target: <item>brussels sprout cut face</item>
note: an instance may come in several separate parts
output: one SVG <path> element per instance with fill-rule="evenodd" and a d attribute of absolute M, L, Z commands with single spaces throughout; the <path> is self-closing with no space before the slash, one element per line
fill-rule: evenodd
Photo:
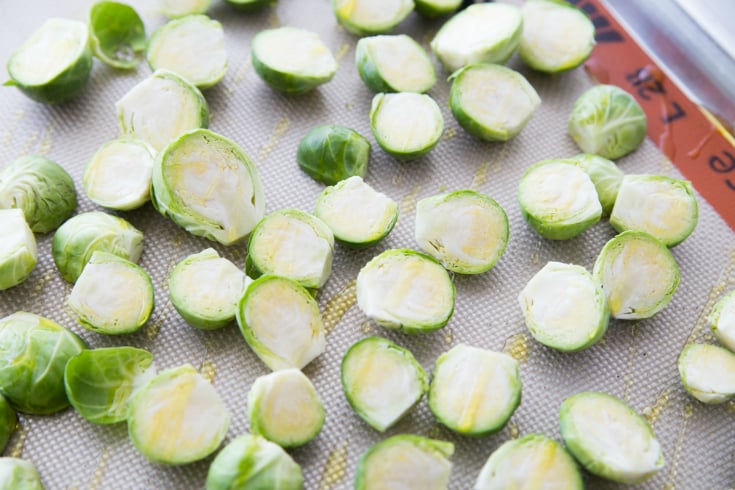
<path fill-rule="evenodd" d="M 142 59 L 146 44 L 145 26 L 140 17 L 134 9 L 126 4 L 110 1 L 101 1 L 93 5 L 89 14 L 90 40 L 93 51 L 96 57 L 105 63 L 116 68 L 127 69 L 134 69 Z"/>
<path fill-rule="evenodd" d="M 735 354 L 721 347 L 705 344 L 690 344 L 685 347 L 678 358 L 678 368 L 682 383 L 687 392 L 701 402 L 711 404 L 722 403 L 735 396 Z"/>
<path fill-rule="evenodd" d="M 26 280 L 35 266 L 37 259 L 37 246 L 35 237 L 25 220 L 23 211 L 19 209 L 0 209 L 0 248 L 0 291 L 17 285 Z"/>
<path fill-rule="evenodd" d="M 367 86 L 375 92 L 409 92 L 424 93 L 433 87 L 436 82 L 436 76 L 433 65 L 426 51 L 415 41 L 407 35 L 384 35 L 363 38 L 359 40 L 356 46 L 356 64 L 360 77 Z"/>
<path fill-rule="evenodd" d="M 735 351 L 735 290 L 728 293 L 717 302 L 707 320 L 714 335 L 720 343 L 732 351 Z"/>
<path fill-rule="evenodd" d="M 444 123 L 440 108 L 430 96 L 411 93 L 398 93 L 396 94 L 378 94 L 373 98 L 370 116 L 372 133 L 380 146 L 386 151 L 398 159 L 409 160 L 420 157 L 431 150 L 439 141 L 444 129 Z"/>
<path fill-rule="evenodd" d="M 462 4 L 462 0 L 414 0 L 415 4 L 415 10 L 422 15 L 429 18 L 433 18 L 450 14 L 457 10 Z"/>
<path fill-rule="evenodd" d="M 410 0 L 332 0 L 333 9 L 338 22 L 351 33 L 359 35 L 368 35 L 385 33 L 391 30 L 406 18 L 414 8 L 414 2 Z"/>
<path fill-rule="evenodd" d="M 24 460 L 12 457 L 0 457 L 0 489 L 15 490 L 44 490 L 39 474 L 34 465 L 29 461 Z"/>
<path fill-rule="evenodd" d="M 211 0 L 157 0 L 160 11 L 168 18 L 178 18 L 198 14 L 205 14 L 211 5 Z"/>
<path fill-rule="evenodd" d="M 565 160 L 568 162 L 578 166 L 587 173 L 595 187 L 602 209 L 602 216 L 609 216 L 615 203 L 624 175 L 614 162 L 596 155 L 588 154 L 581 154 Z"/>
<path fill-rule="evenodd" d="M 0 453 L 4 452 L 4 451 L 11 436 L 17 425 L 17 416 L 15 411 L 6 399 L 0 394 Z"/>
<path fill-rule="evenodd" d="M 297 160 L 301 169 L 313 178 L 328 185 L 333 185 L 352 176 L 362 177 L 366 172 L 371 145 L 367 139 L 351 129 L 343 126 L 331 125 L 323 125 L 314 128 L 300 141 L 297 152 Z"/>

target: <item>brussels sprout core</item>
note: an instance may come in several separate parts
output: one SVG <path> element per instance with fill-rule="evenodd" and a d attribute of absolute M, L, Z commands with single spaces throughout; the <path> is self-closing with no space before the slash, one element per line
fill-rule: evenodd
<path fill-rule="evenodd" d="M 375 92 L 409 92 L 424 93 L 433 87 L 436 82 L 436 76 L 432 62 L 424 49 L 408 35 L 382 35 L 363 38 L 359 40 L 356 46 L 356 65 L 361 78 L 368 88 Z"/>
<path fill-rule="evenodd" d="M 735 289 L 721 298 L 715 305 L 711 313 L 707 319 L 713 333 L 717 340 L 730 350 L 735 352 Z"/>
<path fill-rule="evenodd" d="M 380 34 L 390 31 L 407 17 L 414 8 L 414 2 L 410 0 L 332 0 L 333 9 L 338 22 L 347 30 L 353 34 L 362 35 Z"/>
<path fill-rule="evenodd" d="M 44 490 L 39 474 L 32 462 L 12 457 L 0 457 L 0 489 L 7 490 Z"/>
<path fill-rule="evenodd" d="M 107 65 L 122 69 L 134 69 L 142 59 L 146 44 L 145 26 L 137 12 L 130 6 L 122 3 L 111 1 L 99 1 L 90 8 L 89 18 L 90 40 L 95 56 Z"/>
<path fill-rule="evenodd" d="M 25 220 L 23 211 L 19 209 L 0 209 L 0 290 L 8 289 L 25 281 L 35 266 L 37 259 L 37 246 L 35 237 Z"/>
<path fill-rule="evenodd" d="M 683 386 L 693 397 L 702 402 L 710 404 L 722 403 L 735 396 L 735 354 L 721 347 L 704 344 L 690 344 L 683 349 L 678 359 L 678 368 Z"/>
<path fill-rule="evenodd" d="M 316 127 L 309 131 L 300 142 L 297 151 L 297 160 L 301 169 L 313 178 L 328 185 L 333 185 L 351 176 L 364 176 L 367 168 L 371 146 L 369 141 L 354 130 L 343 126 L 333 125 L 323 125 Z"/>
<path fill-rule="evenodd" d="M 439 141 L 444 129 L 444 121 L 439 106 L 430 96 L 412 93 L 397 93 L 395 94 L 378 94 L 373 99 L 370 113 L 371 129 L 376 140 L 383 149 L 398 159 L 407 160 L 418 158 L 433 149 Z"/>

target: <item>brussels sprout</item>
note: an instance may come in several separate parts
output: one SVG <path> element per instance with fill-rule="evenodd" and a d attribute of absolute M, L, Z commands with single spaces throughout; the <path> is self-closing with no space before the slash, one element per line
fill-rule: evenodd
<path fill-rule="evenodd" d="M 316 202 L 315 215 L 325 223 L 332 231 L 336 239 L 347 245 L 357 247 L 369 246 L 381 240 L 391 232 L 398 218 L 398 207 L 397 203 L 384 194 L 377 192 L 358 176 L 354 176 L 340 182 L 332 187 L 328 187 L 321 193 Z"/>
<path fill-rule="evenodd" d="M 251 234 L 248 245 L 247 271 L 253 278 L 263 274 L 274 274 L 291 279 L 306 288 L 318 288 L 324 285 L 330 275 L 334 245 L 334 236 L 329 227 L 318 218 L 297 209 L 281 209 L 270 214 L 260 221 Z"/>
<path fill-rule="evenodd" d="M 428 394 L 428 405 L 434 415 L 441 423 L 457 433 L 470 436 L 484 436 L 498 431 L 506 424 L 520 403 L 521 399 L 521 384 L 518 362 L 508 355 L 474 347 L 460 343 L 437 359 Z"/>
<path fill-rule="evenodd" d="M 628 230 L 644 231 L 655 237 L 667 246 L 672 247 L 684 241 L 694 230 L 698 221 L 698 205 L 691 182 L 658 175 L 626 175 L 623 179 L 610 218 L 610 223 L 619 233 Z"/>
<path fill-rule="evenodd" d="M 37 246 L 35 237 L 25 220 L 23 211 L 19 209 L 0 209 L 0 257 L 0 291 L 13 287 L 25 281 L 32 271 L 37 261 Z"/>
<path fill-rule="evenodd" d="M 53 18 L 47 20 L 39 29 L 35 31 L 25 43 L 12 54 L 7 64 L 7 70 L 11 80 L 5 83 L 6 86 L 15 86 L 30 98 L 38 102 L 50 104 L 63 103 L 79 95 L 86 86 L 92 67 L 92 53 L 89 47 L 87 25 L 81 22 L 64 19 Z"/>
<path fill-rule="evenodd" d="M 134 69 L 142 60 L 146 45 L 146 37 L 144 23 L 133 7 L 122 3 L 111 1 L 99 1 L 92 6 L 89 16 L 90 42 L 94 55 L 104 63 L 119 69 Z"/>
<path fill-rule="evenodd" d="M 193 15 L 206 13 L 211 4 L 211 0 L 158 0 L 158 5 L 161 12 L 168 18 L 178 18 Z"/>
<path fill-rule="evenodd" d="M 568 123 L 568 133 L 583 152 L 596 154 L 605 158 L 615 160 L 635 150 L 646 139 L 647 124 L 646 115 L 632 96 L 623 90 L 613 85 L 598 85 L 584 92 L 575 102 Z"/>
<path fill-rule="evenodd" d="M 483 467 L 474 486 L 474 490 L 496 490 L 513 488 L 522 489 L 547 489 L 584 490 L 584 485 L 580 472 L 575 462 L 561 444 L 541 434 L 530 434 L 518 439 L 507 441 L 492 453 Z"/>
<path fill-rule="evenodd" d="M 31 313 L 17 312 L 0 320 L 0 392 L 14 408 L 21 412 L 33 414 L 50 414 L 66 408 L 69 404 L 64 389 L 64 370 L 68 360 L 82 351 L 86 346 L 78 336 L 53 321 Z"/>
<path fill-rule="evenodd" d="M 735 290 L 732 290 L 718 301 L 715 305 L 707 320 L 712 331 L 717 340 L 730 350 L 735 352 Z"/>
<path fill-rule="evenodd" d="M 532 165 L 522 176 L 518 191 L 518 199 L 522 215 L 528 224 L 543 237 L 554 240 L 565 240 L 575 237 L 599 221 L 602 214 L 602 207 L 594 184 L 585 171 L 566 160 L 545 160 Z"/>
<path fill-rule="evenodd" d="M 149 40 L 146 51 L 147 61 L 152 70 L 163 69 L 168 69 L 178 74 L 199 88 L 208 88 L 219 82 L 225 75 L 227 68 L 227 54 L 224 41 L 224 33 L 221 23 L 204 15 L 191 15 L 171 21 L 154 31 Z"/>
<path fill-rule="evenodd" d="M 587 173 L 595 187 L 602 209 L 602 216 L 609 216 L 615 203 L 624 175 L 614 162 L 599 156 L 591 154 L 581 154 L 570 158 L 567 161 L 578 166 Z"/>
<path fill-rule="evenodd" d="M 102 212 L 89 212 L 77 215 L 65 222 L 55 233 L 52 242 L 52 253 L 54 261 L 62 277 L 69 282 L 75 282 L 95 251 L 107 252 L 136 263 L 142 254 L 143 244 L 143 234 L 124 219 Z"/>
<path fill-rule="evenodd" d="M 529 82 L 519 73 L 500 65 L 470 64 L 454 73 L 450 78 L 452 82 L 449 104 L 455 119 L 470 134 L 487 141 L 506 141 L 519 134 L 532 117 L 540 103 L 540 98 Z M 494 90 L 488 90 L 487 86 L 492 86 Z"/>
<path fill-rule="evenodd" d="M 300 466 L 279 446 L 257 435 L 244 434 L 231 441 L 217 456 L 213 461 L 209 469 L 206 481 L 206 490 L 301 490 L 303 486 L 303 478 Z"/>
<path fill-rule="evenodd" d="M 373 98 L 370 114 L 371 130 L 377 142 L 384 150 L 400 160 L 410 160 L 420 157 L 434 148 L 441 138 L 444 128 L 444 120 L 438 104 L 429 96 L 424 94 L 406 93 L 384 94 L 380 93 Z"/>
<path fill-rule="evenodd" d="M 675 259 L 667 247 L 646 232 L 626 231 L 609 240 L 601 251 L 594 265 L 593 274 L 599 280 L 606 295 L 611 315 L 618 319 L 643 319 L 650 318 L 661 310 L 669 303 L 677 288 L 680 280 L 680 272 Z"/>
<path fill-rule="evenodd" d="M 34 465 L 29 461 L 24 460 L 12 457 L 0 457 L 0 490 L 44 490 L 43 486 L 41 483 L 40 476 Z"/>
<path fill-rule="evenodd" d="M 703 403 L 712 404 L 724 403 L 735 396 L 735 354 L 726 349 L 714 345 L 700 344 L 688 344 L 681 352 L 678 359 L 678 369 L 682 384 L 689 394 Z"/>
<path fill-rule="evenodd" d="M 7 400 L 0 394 L 0 454 L 3 453 L 11 436 L 17 425 L 17 417 L 15 411 Z"/>
<path fill-rule="evenodd" d="M 328 185 L 333 185 L 340 181 L 352 176 L 364 177 L 367 167 L 371 146 L 369 141 L 358 133 L 347 127 L 335 125 L 322 125 L 314 128 L 307 133 L 300 142 L 297 151 L 297 160 L 301 169 L 313 178 Z"/>
<path fill-rule="evenodd" d="M 651 428 L 644 418 L 618 398 L 602 392 L 583 392 L 565 399 L 561 406 L 560 415 L 560 431 L 565 444 L 574 458 L 592 474 L 621 483 L 633 484 L 643 482 L 658 472 L 664 465 L 664 458 L 659 444 Z"/>
<path fill-rule="evenodd" d="M 277 0 L 225 0 L 227 4 L 228 4 L 236 9 L 243 11 L 251 11 L 260 9 L 270 5 L 275 5 L 277 2 Z"/>
<path fill-rule="evenodd" d="M 432 62 L 425 50 L 409 36 L 403 35 L 382 35 L 363 38 L 358 41 L 356 47 L 356 67 L 361 78 L 368 88 L 375 92 L 409 92 L 424 93 L 431 89 L 436 83 L 436 76 Z"/>
<path fill-rule="evenodd" d="M 297 447 L 305 444 L 318 435 L 324 423 L 325 413 L 323 405 L 312 383 L 300 370 L 292 368 L 274 372 L 256 379 L 248 393 L 248 414 L 251 431 L 286 448 Z"/>
<path fill-rule="evenodd" d="M 472 5 L 454 16 L 442 26 L 431 42 L 431 49 L 447 71 L 453 72 L 469 64 L 482 63 L 505 63 L 516 49 L 520 41 L 522 29 L 522 17 L 520 9 L 513 5 L 502 3 L 484 3 Z"/>
<path fill-rule="evenodd" d="M 168 283 L 171 302 L 180 315 L 190 324 L 200 329 L 211 330 L 223 327 L 234 321 L 238 304 L 251 280 L 230 261 L 219 256 L 215 249 L 209 248 L 201 252 L 188 256 L 176 265 L 170 274 Z"/>
<path fill-rule="evenodd" d="M 359 341 L 351 346 L 344 355 L 341 365 L 341 377 L 342 387 L 349 404 L 362 419 L 376 430 L 383 432 L 392 426 L 412 409 L 420 400 L 426 392 L 428 387 L 427 375 L 411 352 L 384 338 L 378 337 L 369 337 Z"/>
<path fill-rule="evenodd" d="M 224 440 L 229 424 L 231 415 L 223 401 L 210 383 L 190 365 L 186 364 L 160 373 L 145 384 L 130 401 L 127 421 L 130 438 L 137 450 L 153 462 L 175 465 L 188 463 L 202 459 L 214 452 Z"/>
<path fill-rule="evenodd" d="M 116 103 L 117 114 L 122 133 L 144 141 L 157 151 L 161 150 L 173 140 L 187 131 L 198 128 L 207 128 L 209 120 L 209 115 L 207 103 L 199 89 L 178 75 L 167 70 L 156 70 L 150 77 L 139 83 Z"/>
<path fill-rule="evenodd" d="M 356 282 L 357 305 L 366 315 L 377 323 L 387 328 L 400 330 L 411 334 L 426 333 L 445 327 L 454 312 L 455 288 L 447 271 L 431 257 L 408 249 L 395 249 L 385 251 L 371 260 L 360 270 Z"/>
<path fill-rule="evenodd" d="M 142 206 L 150 200 L 151 178 L 155 155 L 155 151 L 147 144 L 141 140 L 126 137 L 105 143 L 91 158 L 84 169 L 82 180 L 83 187 L 89 199 L 103 207 L 118 210 L 132 210 Z"/>
<path fill-rule="evenodd" d="M 262 80 L 272 88 L 293 95 L 299 95 L 331 80 L 337 71 L 338 65 L 330 50 L 321 40 L 317 34 L 306 30 L 289 27 L 282 27 L 260 31 L 252 40 L 251 56 L 253 67 Z"/>
<path fill-rule="evenodd" d="M 41 156 L 33 155 L 27 155 L 16 160 L 0 171 L 0 208 L 18 208 L 23 210 L 27 223 L 35 233 L 46 233 L 54 230 L 70 217 L 77 205 L 75 187 L 72 179 L 68 173 L 58 164 Z"/>
<path fill-rule="evenodd" d="M 414 435 L 400 434 L 386 439 L 369 448 L 361 457 L 357 466 L 354 486 L 355 490 L 410 488 L 426 490 L 447 490 L 452 465 L 448 458 L 454 453 L 454 445 L 449 442 L 431 439 Z"/>
<path fill-rule="evenodd" d="M 153 377 L 155 373 L 152 354 L 146 350 L 129 347 L 113 347 L 83 351 L 69 360 L 65 367 L 64 379 L 66 394 L 71 404 L 81 416 L 90 422 L 98 424 L 110 424 L 125 421 L 127 417 L 129 402 L 139 388 Z"/>
<path fill-rule="evenodd" d="M 414 0 L 332 0 L 332 7 L 337 20 L 347 31 L 357 35 L 369 35 L 386 33 L 403 21 L 414 9 Z"/>
<path fill-rule="evenodd" d="M 462 4 L 462 0 L 414 0 L 415 4 L 415 10 L 421 15 L 428 18 L 434 18 L 450 14 L 456 11 Z"/>
<path fill-rule="evenodd" d="M 152 203 L 157 210 L 191 233 L 227 245 L 241 241 L 250 233 L 264 214 L 265 204 L 262 186 L 257 170 L 248 156 L 234 141 L 205 129 L 198 129 L 184 133 L 159 153 L 154 164 L 152 179 Z"/>
<path fill-rule="evenodd" d="M 573 352 L 585 349 L 597 343 L 606 332 L 610 315 L 605 294 L 599 281 L 581 266 L 556 262 L 548 262 L 528 283 L 520 294 L 519 299 L 527 327 L 535 339 L 544 345 L 563 351 Z"/>
<path fill-rule="evenodd" d="M 254 281 L 248 288 L 239 303 L 236 318 L 241 331 L 248 344 L 257 356 L 273 371 L 290 368 L 302 368 L 322 353 L 325 348 L 325 331 L 318 305 L 308 291 L 292 280 L 282 277 L 266 275 Z"/>
<path fill-rule="evenodd" d="M 490 197 L 471 190 L 462 190 L 455 192 L 434 196 L 420 200 L 416 207 L 416 216 L 415 239 L 421 248 L 436 259 L 446 268 L 454 272 L 466 274 L 476 274 L 484 272 L 492 268 L 503 254 L 508 243 L 509 229 L 507 215 L 501 206 Z"/>

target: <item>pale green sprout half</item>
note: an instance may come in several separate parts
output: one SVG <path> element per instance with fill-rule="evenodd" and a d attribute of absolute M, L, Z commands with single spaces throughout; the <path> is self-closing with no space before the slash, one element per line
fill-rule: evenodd
<path fill-rule="evenodd" d="M 71 404 L 80 415 L 88 421 L 97 424 L 112 424 L 127 420 L 129 402 L 139 388 L 152 378 L 155 374 L 152 354 L 146 350 L 130 347 L 113 347 L 85 350 L 70 359 L 66 365 L 64 379 L 66 393 Z"/>
<path fill-rule="evenodd" d="M 381 240 L 391 232 L 398 218 L 398 206 L 396 202 L 384 194 L 377 191 L 363 181 L 361 177 L 354 176 L 340 182 L 334 186 L 325 188 L 317 199 L 315 210 L 316 217 L 322 220 L 333 232 L 335 239 L 347 245 L 357 247 L 369 246 Z"/>
<path fill-rule="evenodd" d="M 368 337 L 352 345 L 344 355 L 341 365 L 341 381 L 343 390 L 350 405 L 363 420 L 376 430 L 383 432 L 392 426 L 418 404 L 428 388 L 428 377 L 411 352 L 384 338 L 378 337 Z"/>
<path fill-rule="evenodd" d="M 234 439 L 223 449 L 219 453 L 210 465 L 206 481 L 206 490 L 226 490 L 245 489 L 268 490 L 301 490 L 303 486 L 303 475 L 300 467 L 283 448 L 257 435 L 245 434 Z"/>
<path fill-rule="evenodd" d="M 535 339 L 544 345 L 563 351 L 572 352 L 585 349 L 600 341 L 607 330 L 610 314 L 606 297 L 599 280 L 591 275 L 584 267 L 552 261 L 547 263 L 540 271 L 533 276 L 520 294 L 519 299 L 526 325 Z"/>
<path fill-rule="evenodd" d="M 147 272 L 131 261 L 106 252 L 95 251 L 77 279 L 68 298 L 68 305 L 77 316 L 76 321 L 86 329 L 104 334 L 115 335 L 136 332 L 147 322 L 154 307 L 154 293 L 152 281 Z"/>
<path fill-rule="evenodd" d="M 584 486 L 580 472 L 574 460 L 559 442 L 540 434 L 530 434 L 520 438 L 507 441 L 492 453 L 483 467 L 475 483 L 474 490 L 538 489 L 583 490 Z"/>
<path fill-rule="evenodd" d="M 520 9 L 513 5 L 502 3 L 482 3 L 472 5 L 453 16 L 443 25 L 431 42 L 431 48 L 441 63 L 448 72 L 453 72 L 469 64 L 482 63 L 505 63 L 519 45 L 522 29 L 522 17 Z"/>
<path fill-rule="evenodd" d="M 426 333 L 442 328 L 447 324 L 453 313 L 455 300 L 455 287 L 447 271 L 433 258 L 410 249 L 392 249 L 384 252 L 374 258 L 361 269 L 356 280 L 356 293 L 358 306 L 367 316 L 383 327 L 399 330 L 411 334 Z"/>
<path fill-rule="evenodd" d="M 54 230 L 72 215 L 77 206 L 76 193 L 73 180 L 63 167 L 44 157 L 36 155 L 26 155 L 15 160 L 0 171 L 0 208 L 18 208 L 23 210 L 27 223 L 35 233 L 46 233 Z"/>
<path fill-rule="evenodd" d="M 667 247 L 646 232 L 626 231 L 607 242 L 601 251 L 594 265 L 593 274 L 600 282 L 606 295 L 611 315 L 615 318 L 632 320 L 650 318 L 667 306 L 679 285 L 680 277 L 679 268 L 675 259 Z"/>
<path fill-rule="evenodd" d="M 151 76 L 140 82 L 124 95 L 116 104 L 116 109 L 121 131 L 125 135 L 143 140 L 156 150 L 160 151 L 173 140 L 189 130 L 207 127 L 209 122 L 209 111 L 206 101 L 198 88 L 180 76 L 170 71 L 161 69 L 154 72 Z"/>
<path fill-rule="evenodd" d="M 602 209 L 602 217 L 609 216 L 615 203 L 624 175 L 614 162 L 600 156 L 591 154 L 580 154 L 566 160 L 578 166 L 587 173 L 595 187 Z"/>
<path fill-rule="evenodd" d="M 494 433 L 503 428 L 521 402 L 521 383 L 518 362 L 508 355 L 463 344 L 459 344 L 439 357 L 436 362 L 428 394 L 428 406 L 439 422 L 457 433 L 469 436 L 484 436 Z"/>
<path fill-rule="evenodd" d="M 247 343 L 258 357 L 273 371 L 290 368 L 302 368 L 325 351 L 325 329 L 319 308 L 315 300 L 307 290 L 292 280 L 277 276 L 265 275 L 254 281 L 248 288 L 239 303 L 236 318 L 241 331 Z"/>
<path fill-rule="evenodd" d="M 545 160 L 532 165 L 522 176 L 518 190 L 518 200 L 523 217 L 530 226 L 543 237 L 555 240 L 565 240 L 575 237 L 599 221 L 602 214 L 602 209 L 595 186 L 587 173 L 577 166 L 565 160 Z"/>
<path fill-rule="evenodd" d="M 69 406 L 64 387 L 64 370 L 68 360 L 86 348 L 84 342 L 75 334 L 51 320 L 31 313 L 17 312 L 0 320 L 0 392 L 15 409 L 21 412 L 40 415 L 55 413 Z"/>
<path fill-rule="evenodd" d="M 501 206 L 490 197 L 471 190 L 463 190 L 422 199 L 418 202 L 416 208 L 415 238 L 421 249 L 436 259 L 446 268 L 451 271 L 464 274 L 479 274 L 492 268 L 504 253 L 508 242 L 509 230 L 507 215 Z"/>
<path fill-rule="evenodd" d="M 33 464 L 29 461 L 13 457 L 0 457 L 0 489 L 5 490 L 44 490 L 38 471 Z"/>
<path fill-rule="evenodd" d="M 259 175 L 252 161 L 236 142 L 206 129 L 195 129 L 181 135 L 159 153 L 154 164 L 152 179 L 152 203 L 157 210 L 194 235 L 201 236 L 225 245 L 230 245 L 244 240 L 263 216 L 265 207 L 264 195 Z"/>
<path fill-rule="evenodd" d="M 15 411 L 10 404 L 5 398 L 4 396 L 0 395 L 0 454 L 3 453 L 9 441 L 12 434 L 16 429 L 17 425 L 17 416 Z"/>
<path fill-rule="evenodd" d="M 631 484 L 640 483 L 650 478 L 664 467 L 664 458 L 661 448 L 650 426 L 647 421 L 621 400 L 608 394 L 599 392 L 585 392 L 571 396 L 563 401 L 560 411 L 560 431 L 566 447 L 576 460 L 592 474 L 621 483 Z"/>
<path fill-rule="evenodd" d="M 220 257 L 214 249 L 209 248 L 201 252 L 188 256 L 174 267 L 168 281 L 170 300 L 177 311 L 188 323 L 200 329 L 209 330 L 221 328 L 234 321 L 238 303 L 252 280 L 226 258 Z"/>
<path fill-rule="evenodd" d="M 436 83 L 436 76 L 433 64 L 423 47 L 410 37 L 404 34 L 399 35 L 381 35 L 362 38 L 357 43 L 355 53 L 355 60 L 358 73 L 367 87 L 374 92 L 409 92 L 424 93 L 431 89 Z"/>
<path fill-rule="evenodd" d="M 160 10 L 166 17 L 174 19 L 191 15 L 202 14 L 206 13 L 211 4 L 211 0 L 157 0 L 158 6 Z"/>
<path fill-rule="evenodd" d="M 439 105 L 428 95 L 405 92 L 401 93 L 378 94 L 373 98 L 370 114 L 371 130 L 378 144 L 387 152 L 399 160 L 410 160 L 418 158 L 433 149 L 439 141 L 444 131 L 444 121 Z"/>
<path fill-rule="evenodd" d="M 75 282 L 95 251 L 107 252 L 136 263 L 139 259 L 143 249 L 143 234 L 126 220 L 103 212 L 89 212 L 77 215 L 65 222 L 55 233 L 52 242 L 52 253 L 54 261 L 62 277 L 69 282 Z"/>
<path fill-rule="evenodd" d="M 350 128 L 337 125 L 320 125 L 310 130 L 302 139 L 299 144 L 296 157 L 300 168 L 314 179 L 328 185 L 333 185 L 351 176 L 363 177 L 367 170 L 371 146 L 369 140 Z"/>
<path fill-rule="evenodd" d="M 146 50 L 146 59 L 152 70 L 165 69 L 175 72 L 201 89 L 210 87 L 218 83 L 224 76 L 227 70 L 228 60 L 224 40 L 224 33 L 221 23 L 204 15 L 192 15 L 170 21 L 153 32 L 148 42 Z"/>
<path fill-rule="evenodd" d="M 462 0 L 414 0 L 416 12 L 428 18 L 434 18 L 450 14 L 456 11 L 462 4 Z"/>
<path fill-rule="evenodd" d="M 252 39 L 251 56 L 253 67 L 262 80 L 272 88 L 291 95 L 299 95 L 331 80 L 337 71 L 338 64 L 331 52 L 315 32 L 289 27 L 262 30 Z"/>
<path fill-rule="evenodd" d="M 37 262 L 37 246 L 35 237 L 25 220 L 23 211 L 19 209 L 0 209 L 0 228 L 1 232 L 0 247 L 0 291 L 13 287 L 25 281 L 31 273 Z"/>
<path fill-rule="evenodd" d="M 332 7 L 338 22 L 348 31 L 357 35 L 371 35 L 389 32 L 406 18 L 414 10 L 414 0 L 332 0 Z"/>
<path fill-rule="evenodd" d="M 146 46 L 146 36 L 144 23 L 133 7 L 122 3 L 111 1 L 99 1 L 92 6 L 89 13 L 90 43 L 95 56 L 107 65 L 122 69 L 134 69 L 142 59 Z"/>
<path fill-rule="evenodd" d="M 298 369 L 292 368 L 274 372 L 256 379 L 248 394 L 248 413 L 250 429 L 254 434 L 259 435 L 285 448 L 302 446 L 317 436 L 322 429 L 325 417 L 325 411 L 321 400 L 311 381 Z"/>
<path fill-rule="evenodd" d="M 358 462 L 355 475 L 354 490 L 406 488 L 429 490 L 444 490 L 448 488 L 452 465 L 448 458 L 454 453 L 453 443 L 407 434 L 401 434 L 386 439 L 374 445 L 363 454 Z"/>
<path fill-rule="evenodd" d="M 633 97 L 619 87 L 611 85 L 599 85 L 586 90 L 575 102 L 568 123 L 568 133 L 583 152 L 595 154 L 613 160 L 617 159 L 635 150 L 646 139 L 647 124 L 646 115 Z"/>
<path fill-rule="evenodd" d="M 87 84 L 93 63 L 92 54 L 88 41 L 89 33 L 86 23 L 67 19 L 51 18 L 35 31 L 11 56 L 7 64 L 7 70 L 11 80 L 5 83 L 6 86 L 15 86 L 30 98 L 38 102 L 50 104 L 63 103 L 79 95 Z"/>
<path fill-rule="evenodd" d="M 735 290 L 728 293 L 717 302 L 707 319 L 709 325 L 716 339 L 731 351 L 735 352 Z"/>
<path fill-rule="evenodd" d="M 96 151 L 85 167 L 82 178 L 82 184 L 89 199 L 97 204 L 106 208 L 125 211 L 139 208 L 150 200 L 151 179 L 155 155 L 155 151 L 144 141 L 126 137 L 106 143 Z"/>
<path fill-rule="evenodd" d="M 693 232 L 698 222 L 698 205 L 691 182 L 660 175 L 626 175 L 623 179 L 610 218 L 610 224 L 619 232 L 630 230 L 644 231 L 655 237 L 670 248 L 682 242 Z"/>
<path fill-rule="evenodd" d="M 452 82 L 449 104 L 455 118 L 462 128 L 474 136 L 487 141 L 506 141 L 518 135 L 530 120 L 540 104 L 540 99 L 534 88 L 520 73 L 500 65 L 486 64 L 470 64 L 452 74 L 450 78 Z M 494 89 L 488 91 L 489 86 Z"/>
<path fill-rule="evenodd" d="M 275 5 L 277 2 L 277 0 L 225 0 L 227 4 L 228 4 L 238 10 L 247 12 L 257 10 L 265 7 L 271 5 Z"/>
<path fill-rule="evenodd" d="M 220 445 L 224 439 L 230 423 L 231 415 L 227 407 L 213 386 L 190 365 L 186 364 L 160 373 L 140 388 L 130 402 L 127 421 L 130 439 L 138 451 L 151 461 L 164 464 L 176 465 L 190 463 L 204 458 L 213 453 Z"/>
<path fill-rule="evenodd" d="M 703 403 L 712 404 L 724 403 L 735 396 L 735 354 L 728 350 L 719 346 L 704 344 L 689 344 L 680 353 L 677 364 L 682 384 L 689 394 Z"/>

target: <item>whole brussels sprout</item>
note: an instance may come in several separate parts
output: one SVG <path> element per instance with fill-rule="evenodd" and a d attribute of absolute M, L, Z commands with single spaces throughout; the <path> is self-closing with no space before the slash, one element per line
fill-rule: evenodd
<path fill-rule="evenodd" d="M 313 178 L 328 185 L 334 185 L 340 181 L 353 176 L 363 177 L 366 172 L 371 146 L 367 139 L 352 129 L 343 126 L 333 125 L 322 125 L 314 128 L 305 135 L 298 146 L 297 155 L 297 160 L 301 169 Z"/>

